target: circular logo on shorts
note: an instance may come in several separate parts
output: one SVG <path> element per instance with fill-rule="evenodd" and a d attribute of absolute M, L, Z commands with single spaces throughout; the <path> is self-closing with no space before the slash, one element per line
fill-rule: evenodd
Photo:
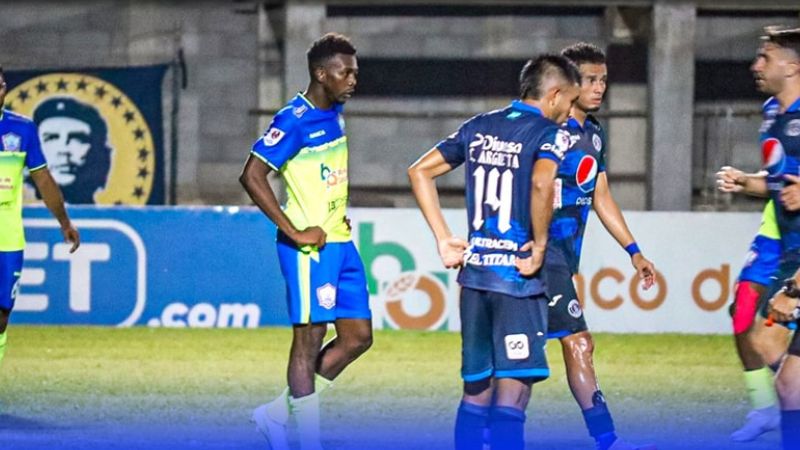
<path fill-rule="evenodd" d="M 576 299 L 574 299 L 569 302 L 567 309 L 569 314 L 576 319 L 582 316 L 582 309 L 580 305 L 580 302 Z"/>
<path fill-rule="evenodd" d="M 52 73 L 30 78 L 9 92 L 5 102 L 8 109 L 33 119 L 37 126 L 43 152 L 50 172 L 62 191 L 67 202 L 74 203 L 118 204 L 146 204 L 152 191 L 156 166 L 154 141 L 149 127 L 137 106 L 128 96 L 114 85 L 102 79 L 81 73 Z"/>

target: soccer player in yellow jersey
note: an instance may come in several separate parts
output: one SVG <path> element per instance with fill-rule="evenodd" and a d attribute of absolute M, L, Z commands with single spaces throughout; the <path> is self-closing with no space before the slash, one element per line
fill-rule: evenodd
<path fill-rule="evenodd" d="M 298 425 L 302 450 L 316 450 L 321 448 L 319 436 L 319 394 L 352 362 L 370 347 L 372 340 L 371 316 L 364 266 L 352 241 L 345 215 L 348 197 L 347 144 L 341 107 L 354 93 L 358 68 L 354 48 L 347 38 L 338 34 L 328 34 L 313 43 L 307 54 L 311 80 L 306 91 L 298 94 L 276 115 L 263 137 L 255 143 L 240 179 L 251 198 L 278 228 L 277 248 L 282 272 L 286 280 L 289 314 L 294 329 L 288 369 L 288 388 L 277 399 L 256 409 L 253 414 L 253 420 L 275 450 L 288 448 L 285 426 L 290 415 L 294 415 Z M 282 210 L 266 178 L 269 171 L 278 171 L 287 188 L 288 202 Z M 323 346 L 322 341 L 331 322 L 335 325 L 336 337 Z"/>
<path fill-rule="evenodd" d="M 24 169 L 27 168 L 33 181 L 46 205 L 58 221 L 65 239 L 73 244 L 70 251 L 74 252 L 79 246 L 80 239 L 78 231 L 72 224 L 65 209 L 62 194 L 47 168 L 35 124 L 29 119 L 3 108 L 7 88 L 2 66 L 0 66 L 0 273 L 0 363 L 4 357 L 7 339 L 6 330 L 19 288 L 25 243 L 22 215 Z"/>

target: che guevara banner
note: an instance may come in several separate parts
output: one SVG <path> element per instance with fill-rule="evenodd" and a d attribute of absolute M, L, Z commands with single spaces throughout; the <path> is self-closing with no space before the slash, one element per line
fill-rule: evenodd
<path fill-rule="evenodd" d="M 137 67 L 89 69 L 6 71 L 5 76 L 8 87 L 5 108 L 33 119 L 37 126 L 43 152 L 47 160 L 49 169 L 62 191 L 67 202 L 74 204 L 132 205 L 159 204 L 165 203 L 163 133 L 162 118 L 162 83 L 167 65 Z M 31 185 L 29 195 L 36 195 Z"/>

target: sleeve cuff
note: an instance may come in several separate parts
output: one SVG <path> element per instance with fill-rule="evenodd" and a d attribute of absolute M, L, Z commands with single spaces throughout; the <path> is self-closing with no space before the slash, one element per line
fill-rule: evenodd
<path fill-rule="evenodd" d="M 34 172 L 48 167 L 46 163 L 32 168 L 29 168 L 29 172 Z"/>
<path fill-rule="evenodd" d="M 252 156 L 253 155 L 266 164 L 271 168 L 276 171 L 277 171 L 281 170 L 273 164 L 263 156 L 254 151 L 251 151 Z"/>

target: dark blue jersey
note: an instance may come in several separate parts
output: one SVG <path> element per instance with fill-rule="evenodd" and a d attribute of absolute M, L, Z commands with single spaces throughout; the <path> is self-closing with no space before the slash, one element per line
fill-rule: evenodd
<path fill-rule="evenodd" d="M 454 168 L 465 162 L 466 188 L 466 202 L 469 224 L 469 247 L 458 280 L 462 286 L 502 293 L 518 297 L 537 295 L 543 292 L 542 282 L 536 277 L 522 277 L 516 269 L 515 260 L 524 244 L 532 239 L 530 213 L 531 183 L 534 162 L 541 158 L 551 159 L 559 164 L 569 145 L 568 136 L 552 121 L 542 116 L 541 111 L 520 101 L 514 101 L 506 108 L 479 115 L 465 122 L 458 131 L 437 145 L 445 160 Z"/>
<path fill-rule="evenodd" d="M 582 241 L 588 216 L 592 205 L 596 181 L 599 174 L 605 171 L 606 137 L 602 128 L 595 118 L 588 116 L 583 126 L 575 119 L 571 117 L 561 128 L 569 134 L 571 144 L 559 169 L 555 188 L 553 217 L 550 228 L 546 260 L 546 264 L 566 266 L 573 274 L 578 272 Z"/>
<path fill-rule="evenodd" d="M 800 177 L 800 98 L 796 101 L 783 113 L 778 112 L 775 99 L 770 99 L 764 105 L 765 125 L 762 129 L 761 138 L 763 169 L 767 171 L 767 186 L 770 197 L 774 202 L 777 222 L 781 237 L 782 253 L 782 261 L 795 264 L 800 264 L 800 212 L 792 212 L 787 210 L 780 199 L 780 193 L 787 182 L 783 176 L 789 174 Z"/>

